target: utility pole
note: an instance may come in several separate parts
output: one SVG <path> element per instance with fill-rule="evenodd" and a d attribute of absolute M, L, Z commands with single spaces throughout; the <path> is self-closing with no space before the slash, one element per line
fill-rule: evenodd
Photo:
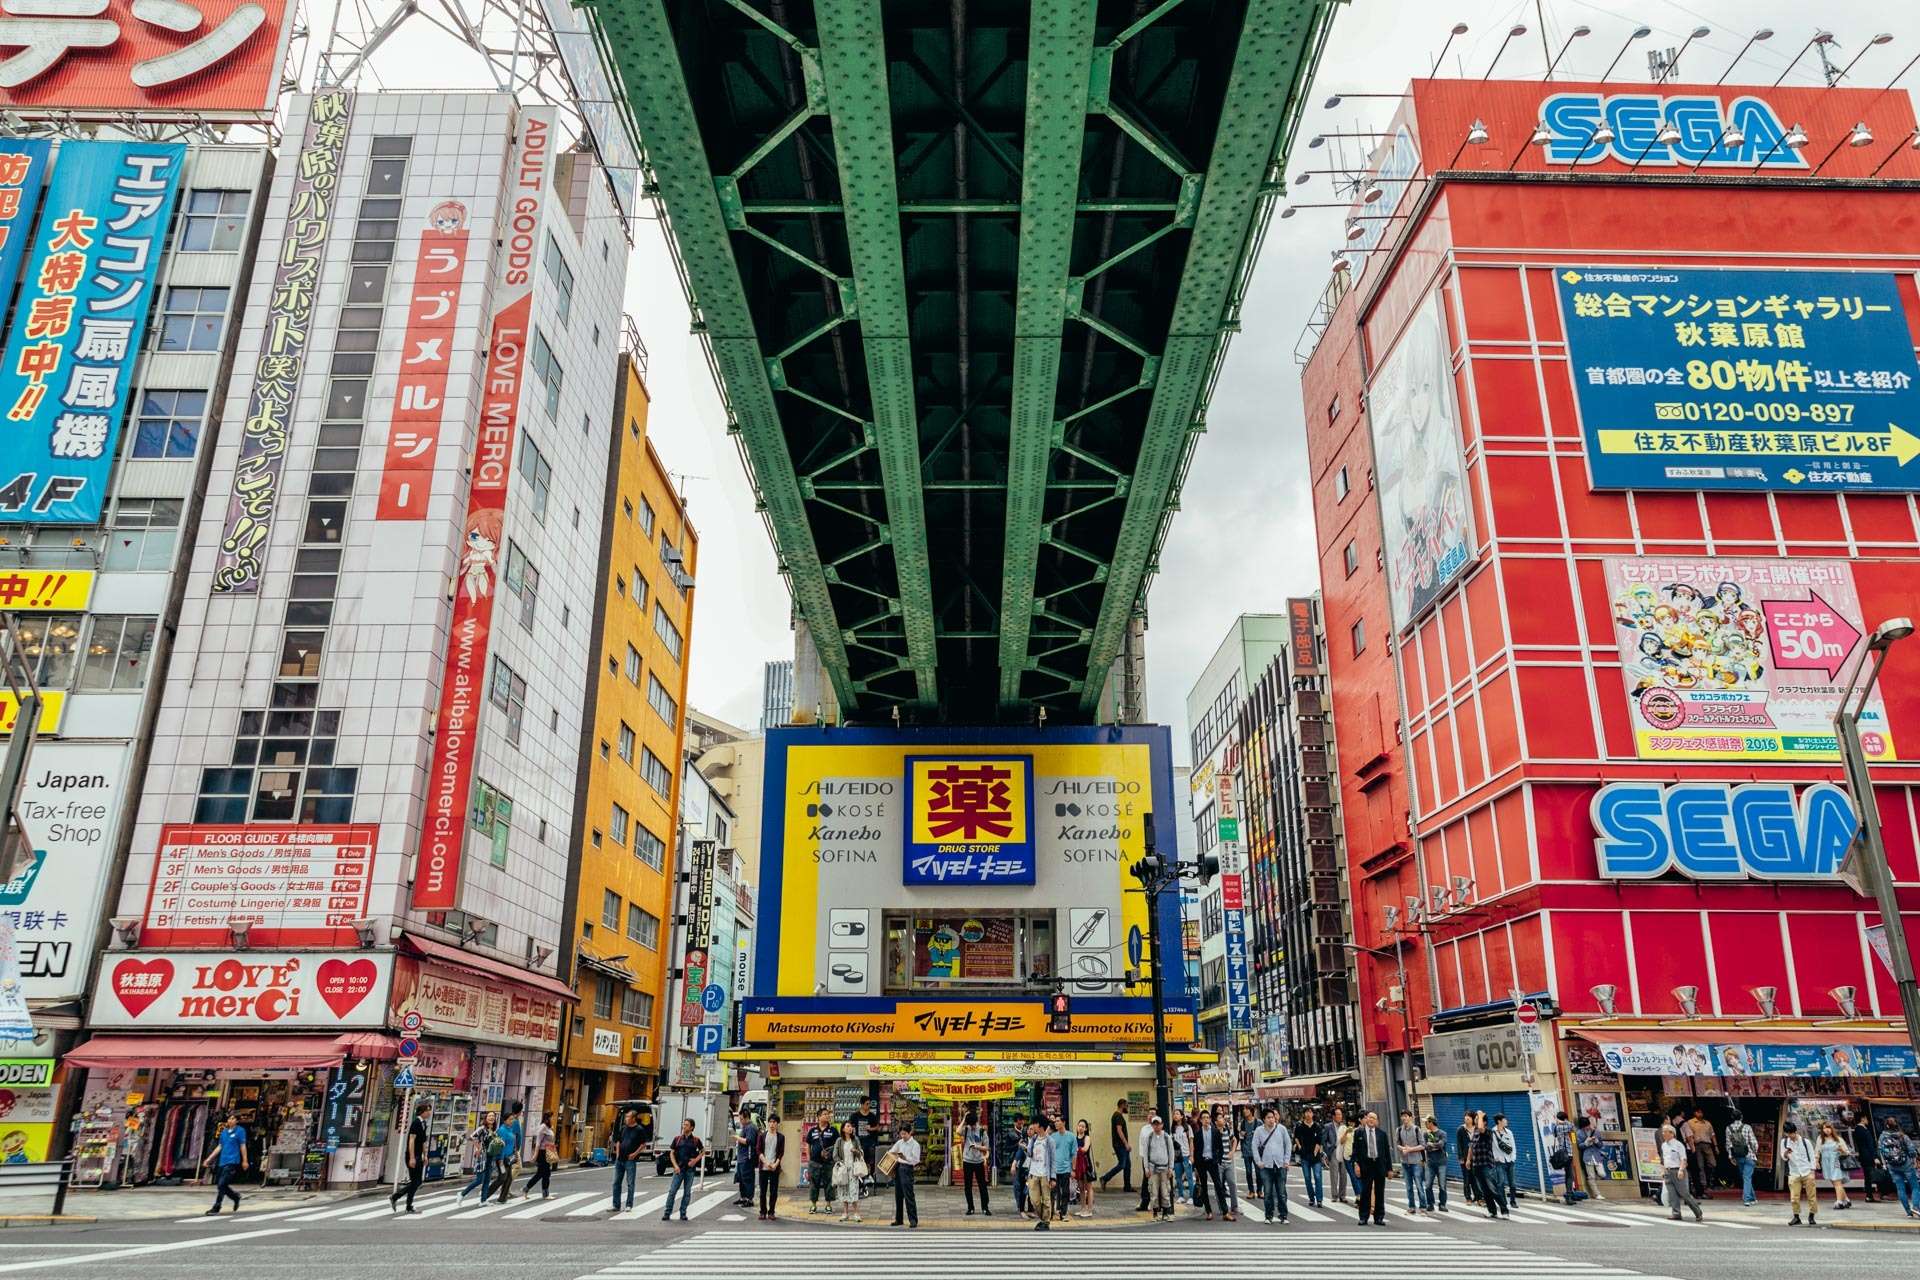
<path fill-rule="evenodd" d="M 1171 1103 L 1164 1015 L 1164 992 L 1159 939 L 1161 897 L 1168 888 L 1177 886 L 1183 875 L 1190 872 L 1206 883 L 1219 873 L 1220 863 L 1217 857 L 1204 855 L 1192 863 L 1184 864 L 1164 858 L 1158 853 L 1152 812 L 1142 814 L 1143 832 L 1143 856 L 1129 867 L 1129 871 L 1141 885 L 1148 904 L 1148 927 L 1146 933 L 1146 960 L 1148 965 L 1154 1038 L 1154 1076 L 1156 1113 L 1165 1118 L 1171 1118 Z"/>

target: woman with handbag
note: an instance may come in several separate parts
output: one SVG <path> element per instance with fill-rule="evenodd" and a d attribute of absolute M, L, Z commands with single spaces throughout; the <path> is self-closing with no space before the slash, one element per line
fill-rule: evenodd
<path fill-rule="evenodd" d="M 522 1198 L 531 1198 L 535 1184 L 540 1184 L 543 1200 L 551 1197 L 550 1179 L 557 1162 L 557 1142 L 555 1133 L 551 1126 L 543 1117 L 534 1127 L 531 1137 L 535 1150 L 535 1162 L 522 1191 Z"/>
<path fill-rule="evenodd" d="M 493 1183 L 497 1163 L 505 1148 L 505 1141 L 498 1132 L 496 1116 L 489 1111 L 467 1136 L 467 1153 L 473 1172 L 473 1178 L 459 1194 L 458 1200 L 463 1202 L 467 1196 L 478 1188 L 484 1201 L 488 1189 Z"/>
<path fill-rule="evenodd" d="M 1092 1218 L 1095 1174 L 1090 1143 L 1090 1124 L 1084 1119 L 1077 1123 L 1076 1130 L 1077 1147 L 1071 1172 L 1077 1187 L 1077 1199 L 1080 1207 L 1074 1215 L 1083 1218 Z"/>
<path fill-rule="evenodd" d="M 860 1205 L 867 1188 L 870 1171 L 864 1157 L 864 1150 L 854 1124 L 850 1121 L 844 1123 L 833 1151 L 832 1180 L 842 1210 L 840 1221 L 860 1222 Z"/>
<path fill-rule="evenodd" d="M 1853 1150 L 1834 1124 L 1824 1121 L 1820 1126 L 1816 1149 L 1820 1163 L 1820 1175 L 1835 1191 L 1835 1210 L 1852 1208 L 1846 1185 L 1847 1179 L 1846 1164 L 1855 1157 Z"/>

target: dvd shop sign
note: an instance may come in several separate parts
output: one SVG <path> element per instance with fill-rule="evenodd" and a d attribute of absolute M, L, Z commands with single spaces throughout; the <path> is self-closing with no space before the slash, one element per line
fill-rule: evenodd
<path fill-rule="evenodd" d="M 110 953 L 103 958 L 92 1001 L 92 1027 L 172 1028 L 193 1027 L 209 1030 L 377 1027 L 383 1025 L 392 970 L 391 955 L 248 952 L 231 953 Z"/>

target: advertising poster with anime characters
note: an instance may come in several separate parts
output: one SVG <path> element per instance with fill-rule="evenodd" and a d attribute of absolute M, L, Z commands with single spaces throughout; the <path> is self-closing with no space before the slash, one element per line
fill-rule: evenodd
<path fill-rule="evenodd" d="M 1436 289 L 1415 313 L 1369 387 L 1368 402 L 1384 528 L 1383 536 L 1396 630 L 1404 628 L 1430 604 L 1471 560 L 1473 543 L 1442 296 Z"/>
<path fill-rule="evenodd" d="M 1689 760 L 1836 760 L 1838 755 L 1832 729 L 1832 713 L 1866 635 L 1851 567 L 1845 561 L 1607 558 L 1604 576 L 1639 758 Z M 1875 693 L 1861 713 L 1862 742 L 1870 761 L 1898 760 L 1882 699 Z"/>

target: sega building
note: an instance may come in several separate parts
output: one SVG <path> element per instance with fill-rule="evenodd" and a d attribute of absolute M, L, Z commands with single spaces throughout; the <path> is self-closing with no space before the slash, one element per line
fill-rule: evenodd
<path fill-rule="evenodd" d="M 1214 1055 L 1193 1050 L 1195 1014 L 1179 976 L 1182 952 L 1178 893 L 1162 894 L 1153 915 L 1128 868 L 1145 853 L 1147 830 L 1164 856 L 1173 857 L 1178 831 L 1166 728 L 1129 726 L 1048 730 L 776 728 L 768 736 L 752 996 L 741 1002 L 743 1047 L 721 1051 L 721 1060 L 766 1064 L 771 1106 L 795 1136 L 824 1108 L 842 1122 L 866 1099 L 889 1128 L 910 1121 L 923 1147 L 922 1181 L 960 1183 L 959 1123 L 975 1107 L 994 1135 L 995 1180 L 1006 1179 L 1016 1117 L 1053 1111 L 1090 1122 L 1097 1164 L 1113 1164 L 1106 1117 L 1124 1100 L 1135 1127 L 1144 1122 L 1154 1096 L 1151 998 L 1146 979 L 1150 930 L 1168 974 L 1165 1023 L 1175 1065 L 1209 1063 Z M 1049 998 L 1063 990 L 1069 997 L 1069 1027 L 1053 1028 Z M 805 1162 L 787 1162 L 797 1180 Z"/>
<path fill-rule="evenodd" d="M 1325 296 L 1303 382 L 1357 942 L 1364 1045 L 1368 1096 L 1436 1112 L 1449 1130 L 1468 1108 L 1505 1111 L 1522 1131 L 1522 1182 L 1555 1181 L 1534 1124 L 1561 1109 L 1597 1120 L 1612 1164 L 1600 1193 L 1633 1194 L 1663 1118 L 1699 1107 L 1719 1130 L 1740 1114 L 1759 1132 L 1759 1186 L 1776 1185 L 1771 1149 L 1785 1120 L 1818 1121 L 1848 1105 L 1913 1121 L 1920 1096 L 1875 904 L 1837 876 L 1856 824 L 1833 742 L 1832 713 L 1875 624 L 1913 612 L 1920 545 L 1916 267 L 1914 113 L 1906 96 L 1861 90 L 1414 81 L 1375 156 Z M 1920 941 L 1919 807 L 1920 644 L 1896 645 L 1861 722 L 1907 937 Z M 1538 1011 L 1541 1034 L 1515 1025 L 1519 1003 Z M 1425 1078 L 1404 1079 L 1405 1034 Z"/>

